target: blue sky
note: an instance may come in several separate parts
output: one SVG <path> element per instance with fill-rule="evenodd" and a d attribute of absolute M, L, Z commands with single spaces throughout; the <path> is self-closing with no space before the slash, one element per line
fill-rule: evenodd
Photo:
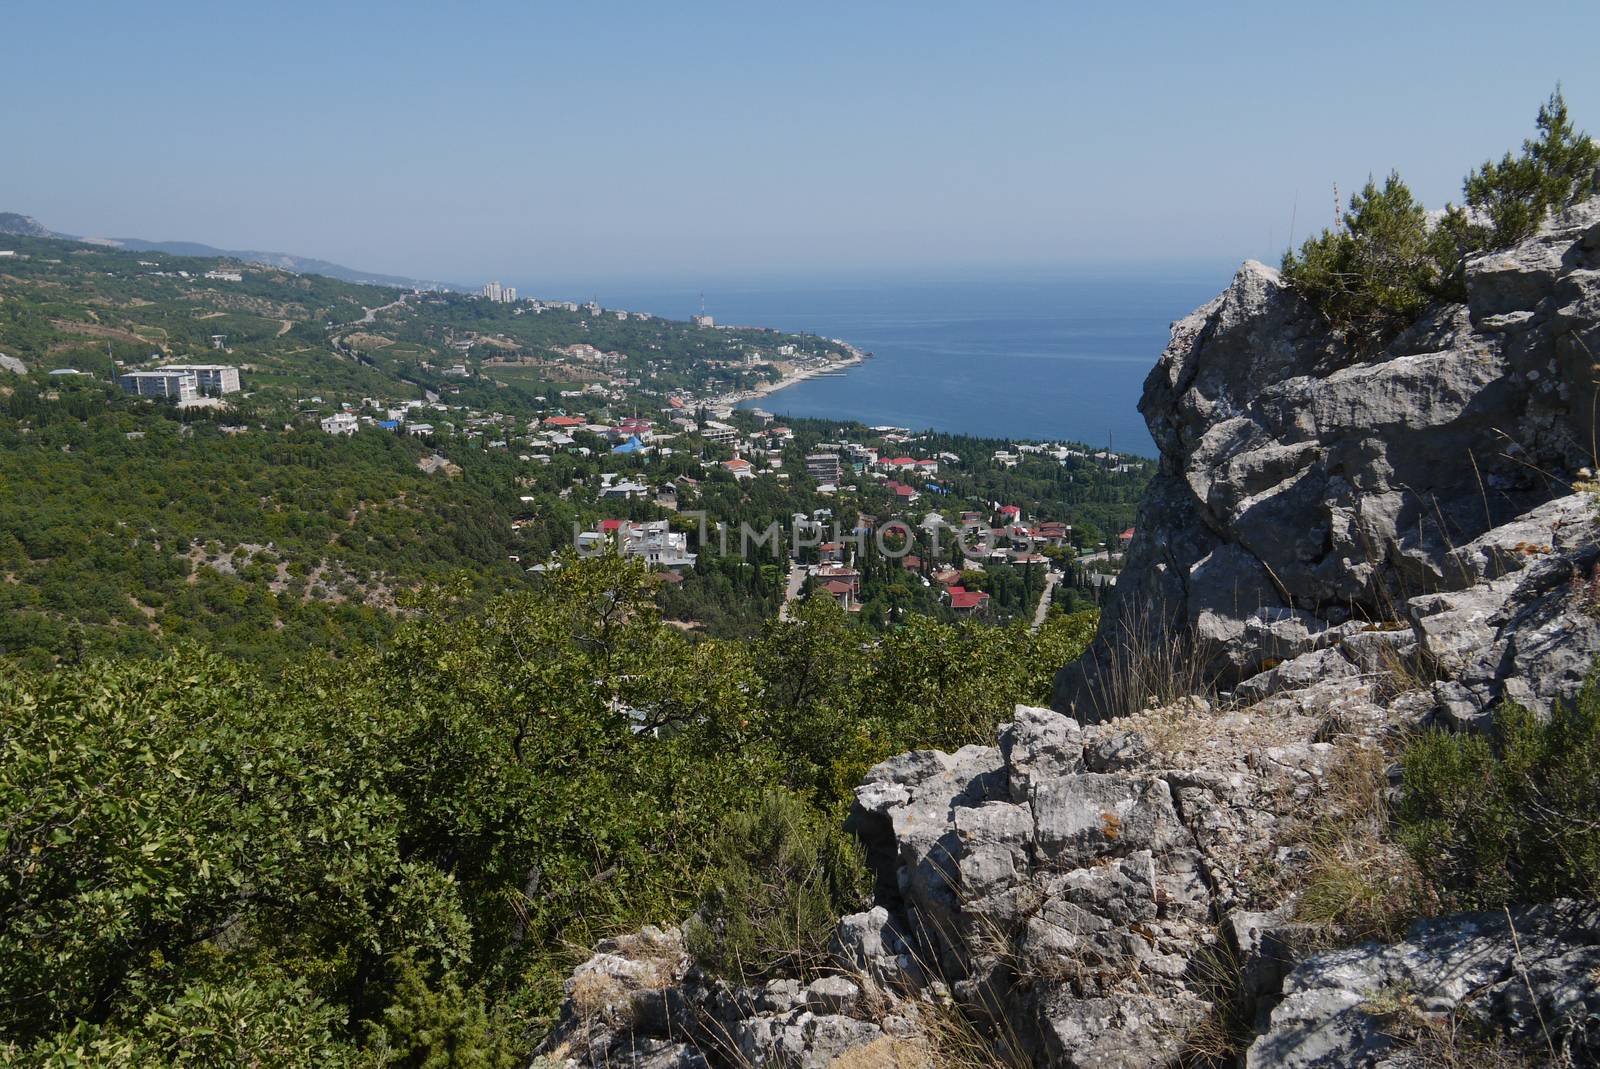
<path fill-rule="evenodd" d="M 614 282 L 863 273 L 1126 268 L 1129 264 L 1275 257 L 1289 236 L 1329 222 L 1333 193 L 1396 166 L 1430 204 L 1456 195 L 1465 169 L 1527 136 L 1537 106 L 1559 78 L 1580 123 L 1600 134 L 1600 4 L 1278 4 L 852 3 L 273 4 L 76 4 L 20 2 L 0 12 L 11 45 L 0 68 L 1 209 L 25 212 L 62 231 L 292 251 L 375 270 L 472 282 L 494 277 L 535 289 Z"/>

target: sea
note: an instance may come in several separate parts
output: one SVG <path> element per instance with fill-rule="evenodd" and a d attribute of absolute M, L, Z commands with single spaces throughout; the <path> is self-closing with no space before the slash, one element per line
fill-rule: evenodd
<path fill-rule="evenodd" d="M 1155 446 L 1136 408 L 1145 378 L 1167 343 L 1172 322 L 1209 300 L 1229 283 L 1231 267 L 1207 264 L 1126 268 L 1112 274 L 1065 270 L 921 278 L 872 277 L 708 283 L 703 286 L 639 286 L 597 295 L 602 304 L 682 319 L 703 308 L 720 324 L 762 326 L 841 339 L 871 353 L 871 359 L 838 373 L 811 379 L 746 403 L 782 416 L 803 416 L 1021 440 L 1075 441 L 1151 457 Z"/>

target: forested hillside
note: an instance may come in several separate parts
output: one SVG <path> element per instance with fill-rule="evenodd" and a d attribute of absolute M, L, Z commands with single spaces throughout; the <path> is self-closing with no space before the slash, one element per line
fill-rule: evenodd
<path fill-rule="evenodd" d="M 825 944 L 836 911 L 859 903 L 866 888 L 861 860 L 837 827 L 850 788 L 871 763 L 907 747 L 954 747 L 984 737 L 1017 700 L 1041 700 L 1053 666 L 1082 649 L 1093 620 L 1058 620 L 1041 631 L 915 620 L 879 645 L 862 646 L 832 600 L 809 601 L 792 622 L 769 624 L 757 643 L 691 642 L 656 616 L 649 573 L 613 558 L 572 563 L 534 591 L 475 606 L 435 594 L 381 646 L 355 653 L 336 669 L 314 656 L 267 667 L 190 650 L 154 660 L 97 661 L 41 673 L 0 666 L 0 944 L 0 1051 L 10 1063 L 49 1065 L 522 1065 L 561 995 L 560 978 L 594 937 L 706 906 L 708 917 L 733 917 L 757 938 L 709 953 L 760 955 Z M 748 882 L 756 858 L 773 879 Z"/>
<path fill-rule="evenodd" d="M 964 568 L 960 582 L 990 596 L 989 623 L 1031 618 L 1045 584 L 1041 567 L 964 561 L 951 548 L 926 545 L 925 517 L 976 511 L 987 529 L 1005 503 L 1032 520 L 1068 524 L 1073 544 L 1047 548 L 1069 577 L 1056 600 L 1065 610 L 1094 605 L 1099 590 L 1072 561 L 1129 524 L 1150 465 L 1031 454 L 996 463 L 1009 444 L 930 432 L 890 435 L 853 424 L 798 420 L 778 438 L 755 415 L 739 412 L 712 434 L 703 391 L 738 388 L 789 360 L 838 356 L 836 342 L 754 329 L 707 329 L 636 313 L 386 289 L 229 261 L 121 251 L 52 238 L 8 236 L 0 270 L 0 574 L 0 655 L 35 668 L 103 656 L 152 656 L 183 642 L 271 664 L 313 649 L 338 658 L 388 635 L 410 596 L 444 583 L 475 599 L 528 587 L 529 572 L 604 523 L 667 521 L 688 538 L 695 564 L 662 578 L 657 601 L 690 634 L 752 638 L 779 609 L 792 558 L 774 544 L 745 559 L 737 533 L 824 515 L 833 530 L 903 519 L 919 541 L 894 547 L 925 561 L 911 569 L 863 536 L 851 559 L 861 578 L 853 620 L 880 632 L 915 614 L 954 619 L 931 575 L 942 567 Z M 893 492 L 893 480 L 855 465 L 849 486 L 827 490 L 806 473 L 805 456 L 844 440 L 947 459 L 940 475 L 917 480 L 924 501 L 913 504 Z M 115 376 L 168 362 L 237 365 L 243 390 L 184 404 L 125 396 Z M 618 454 L 615 426 L 643 416 L 648 448 Z M 763 462 L 756 478 L 736 478 L 723 464 L 741 450 Z M 335 415 L 356 421 L 351 435 L 324 433 L 320 422 Z M 608 479 L 638 487 L 624 496 L 608 491 Z"/>

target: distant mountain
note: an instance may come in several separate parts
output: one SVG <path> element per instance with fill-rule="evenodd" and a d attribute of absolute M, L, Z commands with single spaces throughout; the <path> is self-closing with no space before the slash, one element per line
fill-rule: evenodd
<path fill-rule="evenodd" d="M 46 238 L 56 236 L 31 217 L 9 212 L 0 212 L 0 235 L 9 235 Z"/>
<path fill-rule="evenodd" d="M 405 288 L 442 288 L 452 290 L 465 290 L 469 287 L 432 280 L 423 280 L 358 270 L 323 260 L 279 252 L 224 249 L 196 242 L 176 241 L 151 241 L 135 238 L 85 238 L 50 230 L 31 217 L 12 212 L 0 212 L 0 235 L 11 235 L 84 241 L 139 252 L 156 252 L 186 256 L 229 258 L 278 268 L 300 274 L 317 274 L 349 282 Z"/>

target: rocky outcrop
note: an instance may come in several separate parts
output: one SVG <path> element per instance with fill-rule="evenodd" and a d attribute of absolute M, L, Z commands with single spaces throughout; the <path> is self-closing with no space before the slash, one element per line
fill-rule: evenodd
<path fill-rule="evenodd" d="M 1600 1048 L 1600 904 L 1565 902 L 1499 913 L 1461 915 L 1419 922 L 1402 942 L 1386 947 L 1373 943 L 1317 955 L 1296 967 L 1288 976 L 1266 1032 L 1251 1045 L 1246 1060 L 1247 1069 L 1344 1069 L 1348 1067 L 1416 1065 L 1415 1042 L 1451 1018 L 1477 1024 L 1490 1043 L 1501 1036 L 1548 1057 L 1551 1065 L 1595 1064 Z M 1432 1041 L 1447 1045 L 1454 1038 L 1442 1031 Z"/>
<path fill-rule="evenodd" d="M 1019 707 L 990 745 L 902 754 L 873 768 L 858 788 L 849 820 L 875 878 L 872 908 L 839 920 L 827 967 L 746 989 L 701 973 L 677 933 L 652 930 L 602 943 L 571 979 L 560 1025 L 542 1050 L 543 1064 L 568 1068 L 927 1067 L 945 1063 L 953 1030 L 1002 1064 L 1133 1069 L 1202 1064 L 1241 1051 L 1249 1068 L 1485 1064 L 1512 1048 L 1553 1064 L 1600 1064 L 1600 908 L 1591 901 L 1429 919 L 1392 944 L 1322 949 L 1299 903 L 1320 844 L 1346 824 L 1375 820 L 1398 782 L 1390 758 L 1399 739 L 1425 725 L 1482 730 L 1507 699 L 1544 713 L 1577 692 L 1600 650 L 1600 529 L 1590 489 L 1569 485 L 1593 459 L 1600 324 L 1600 198 L 1518 247 L 1469 264 L 1466 304 L 1435 308 L 1375 357 L 1347 352 L 1269 268 L 1247 263 L 1225 294 L 1178 324 L 1141 403 L 1162 456 L 1127 563 L 1090 654 L 1057 677 L 1055 710 Z M 1375 831 L 1356 845 L 1381 882 L 1405 856 Z M 1194 683 L 1206 695 L 1149 701 L 1151 677 Z"/>
<path fill-rule="evenodd" d="M 1351 676 L 1265 699 L 1250 708 L 1220 710 L 1195 699 L 1113 723 L 1085 726 L 1048 709 L 1020 707 L 992 745 L 902 754 L 872 769 L 858 789 L 851 820 L 876 877 L 875 907 L 839 921 L 829 971 L 742 990 L 703 975 L 691 964 L 678 934 L 652 931 L 603 943 L 569 983 L 562 1025 L 545 1049 L 549 1063 L 566 1066 L 815 1066 L 870 1048 L 895 1059 L 860 1064 L 922 1066 L 932 1055 L 942 1022 L 955 1012 L 1003 1055 L 1044 1067 L 1166 1066 L 1190 1047 L 1218 1011 L 1218 964 L 1245 953 L 1264 999 L 1289 967 L 1283 925 L 1270 911 L 1283 902 L 1283 846 L 1313 814 L 1338 809 L 1327 790 L 1344 755 L 1403 721 L 1416 703 L 1381 704 L 1371 681 Z"/>
<path fill-rule="evenodd" d="M 1370 626 L 1409 627 L 1432 666 L 1460 679 L 1463 688 L 1447 696 L 1454 717 L 1471 720 L 1521 671 L 1514 661 L 1536 646 L 1540 614 L 1532 604 L 1559 585 L 1555 573 L 1594 565 L 1569 532 L 1581 505 L 1538 511 L 1569 490 L 1575 469 L 1595 462 L 1596 362 L 1600 357 L 1600 204 L 1600 197 L 1574 208 L 1526 244 L 1467 264 L 1467 303 L 1437 306 L 1374 357 L 1352 353 L 1330 334 L 1316 313 L 1268 267 L 1248 262 L 1223 295 L 1174 325 L 1171 342 L 1147 380 L 1140 406 L 1160 451 L 1160 471 L 1142 504 L 1135 539 L 1091 654 L 1059 676 L 1053 705 L 1093 720 L 1117 710 L 1128 661 L 1150 647 L 1182 646 L 1200 674 L 1229 688 L 1282 660 L 1343 645 L 1353 632 Z M 1465 664 L 1487 626 L 1511 660 Z M 1489 620 L 1484 611 L 1499 612 L 1513 580 L 1531 585 L 1515 600 L 1533 616 Z M 1459 620 L 1471 624 L 1475 642 L 1438 649 Z M 1549 692 L 1521 696 L 1542 702 L 1571 693 L 1567 676 Z"/>

